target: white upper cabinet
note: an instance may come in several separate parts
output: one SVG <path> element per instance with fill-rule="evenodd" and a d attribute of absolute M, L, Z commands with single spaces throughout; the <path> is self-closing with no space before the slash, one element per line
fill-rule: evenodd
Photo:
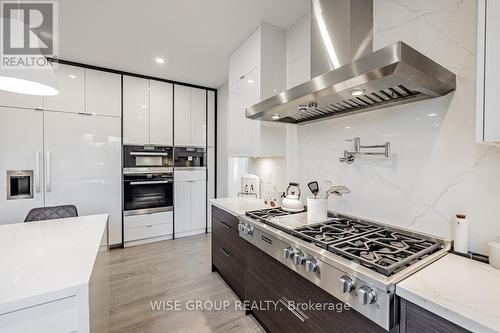
<path fill-rule="evenodd" d="M 257 28 L 241 46 L 230 56 L 229 63 L 229 85 L 230 85 L 243 78 L 247 74 L 256 68 L 260 66 L 261 40 L 261 33 L 260 28 Z"/>
<path fill-rule="evenodd" d="M 174 144 L 179 146 L 186 145 L 190 145 L 190 120 L 191 122 L 190 111 L 191 107 L 190 88 L 185 86 L 175 85 L 174 88 Z"/>
<path fill-rule="evenodd" d="M 127 76 L 123 76 L 123 140 L 125 144 L 149 144 L 149 139 L 150 114 L 149 109 L 149 80 L 145 79 Z"/>
<path fill-rule="evenodd" d="M 85 72 L 85 113 L 117 117 L 121 117 L 121 75 L 118 74 L 101 71 L 86 69 Z"/>
<path fill-rule="evenodd" d="M 173 85 L 168 83 L 154 80 L 150 80 L 150 144 L 173 146 Z"/>
<path fill-rule="evenodd" d="M 190 94 L 191 102 L 191 111 L 190 134 L 190 144 L 195 146 L 204 147 L 206 144 L 206 136 L 207 130 L 206 126 L 207 106 L 207 99 L 206 90 L 191 88 Z"/>
<path fill-rule="evenodd" d="M 246 108 L 274 95 L 286 89 L 286 34 L 284 30 L 268 23 L 262 21 L 259 27 L 230 57 L 228 99 L 228 156 L 258 157 L 275 156 L 286 156 L 286 126 L 282 124 L 270 124 L 246 118 Z M 252 56 L 252 61 L 246 58 Z"/>
<path fill-rule="evenodd" d="M 206 144 L 206 116 L 207 112 L 206 95 L 206 90 L 188 87 L 179 85 L 174 85 L 174 145 L 179 146 L 193 146 L 204 147 Z"/>
<path fill-rule="evenodd" d="M 60 64 L 57 64 L 54 68 L 59 94 L 54 96 L 47 96 L 43 98 L 44 109 L 47 110 L 80 113 L 85 113 L 85 70 L 84 68 Z"/>
<path fill-rule="evenodd" d="M 500 54 L 500 45 L 498 42 L 498 31 L 500 31 L 500 22 L 498 18 L 500 15 L 500 1 L 496 0 L 480 0 L 478 3 L 478 21 L 477 80 L 477 94 L 476 98 L 477 110 L 477 120 L 476 141 L 480 143 L 489 143 L 500 142 L 500 113 L 498 110 L 500 106 L 500 94 L 498 94 L 500 87 Z"/>
<path fill-rule="evenodd" d="M 42 96 L 38 96 L 22 94 L 8 92 L 6 91 L 0 90 L 0 106 L 13 107 L 21 108 L 38 109 L 43 109 L 43 100 Z"/>

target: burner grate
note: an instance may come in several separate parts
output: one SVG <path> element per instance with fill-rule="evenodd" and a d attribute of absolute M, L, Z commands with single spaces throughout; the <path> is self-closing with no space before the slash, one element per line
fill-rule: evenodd
<path fill-rule="evenodd" d="M 382 274 L 389 276 L 410 265 L 415 261 L 421 259 L 441 247 L 438 243 L 425 239 L 384 229 L 372 233 L 353 238 L 330 245 L 328 249 L 332 252 L 355 261 L 362 265 L 373 269 Z"/>
<path fill-rule="evenodd" d="M 329 221 L 303 227 L 293 230 L 293 234 L 298 237 L 313 243 L 327 250 L 328 246 L 342 240 L 344 240 L 380 229 L 379 227 L 344 218 L 334 218 Z"/>

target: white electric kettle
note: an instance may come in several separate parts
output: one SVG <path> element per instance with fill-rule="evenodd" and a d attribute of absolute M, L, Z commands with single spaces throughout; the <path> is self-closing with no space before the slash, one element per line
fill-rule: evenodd
<path fill-rule="evenodd" d="M 304 210 L 304 206 L 301 200 L 300 199 L 300 188 L 298 183 L 289 183 L 289 184 L 286 191 L 286 197 L 283 198 L 282 203 L 282 209 L 289 212 L 301 212 Z M 294 193 L 296 192 L 291 190 L 292 188 L 296 188 L 297 190 L 297 194 Z"/>

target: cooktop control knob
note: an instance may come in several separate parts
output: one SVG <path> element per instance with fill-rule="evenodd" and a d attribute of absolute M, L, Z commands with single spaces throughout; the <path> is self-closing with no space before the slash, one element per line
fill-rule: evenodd
<path fill-rule="evenodd" d="M 305 261 L 305 270 L 310 273 L 311 273 L 315 272 L 319 270 L 319 266 L 316 260 L 312 258 L 310 258 Z"/>
<path fill-rule="evenodd" d="M 254 228 L 250 225 L 246 225 L 245 227 L 245 231 L 248 235 L 252 235 L 254 230 Z"/>
<path fill-rule="evenodd" d="M 238 225 L 238 228 L 240 232 L 245 232 L 246 228 L 245 224 L 241 223 Z"/>
<path fill-rule="evenodd" d="M 370 288 L 366 286 L 363 286 L 358 289 L 358 298 L 361 304 L 363 305 L 367 305 L 375 302 L 376 300 L 376 293 Z"/>
<path fill-rule="evenodd" d="M 340 279 L 340 286 L 342 293 L 348 293 L 354 290 L 355 284 L 354 286 L 354 281 L 348 276 L 347 275 L 343 275 Z"/>
<path fill-rule="evenodd" d="M 305 255 L 301 252 L 297 250 L 294 255 L 293 257 L 293 261 L 296 266 L 298 266 L 304 264 L 305 260 Z"/>
<path fill-rule="evenodd" d="M 295 250 L 291 247 L 288 247 L 284 249 L 284 257 L 287 259 L 291 259 L 293 258 L 295 254 Z"/>

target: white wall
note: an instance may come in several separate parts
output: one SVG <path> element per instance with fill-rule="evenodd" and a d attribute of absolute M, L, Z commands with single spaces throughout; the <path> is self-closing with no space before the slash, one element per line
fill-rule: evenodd
<path fill-rule="evenodd" d="M 374 48 L 378 49 L 401 39 L 457 74 L 457 90 L 444 97 L 347 117 L 298 126 L 297 152 L 298 174 L 302 185 L 313 179 L 333 179 L 335 183 L 348 186 L 353 192 L 341 198 L 335 198 L 330 201 L 330 209 L 365 217 L 445 237 L 451 237 L 453 217 L 457 213 L 466 213 L 471 223 L 471 250 L 486 253 L 487 241 L 500 237 L 500 217 L 496 210 L 500 197 L 500 148 L 475 143 L 475 121 L 476 1 L 447 0 L 443 1 L 425 0 L 402 0 L 398 1 L 374 0 Z M 350 145 L 344 141 L 359 135 L 363 144 L 380 144 L 390 140 L 393 148 L 393 158 L 360 157 L 351 165 L 339 163 L 338 159 Z M 288 66 L 297 72 L 301 71 L 294 66 Z M 295 59 L 292 54 L 287 59 Z"/>

